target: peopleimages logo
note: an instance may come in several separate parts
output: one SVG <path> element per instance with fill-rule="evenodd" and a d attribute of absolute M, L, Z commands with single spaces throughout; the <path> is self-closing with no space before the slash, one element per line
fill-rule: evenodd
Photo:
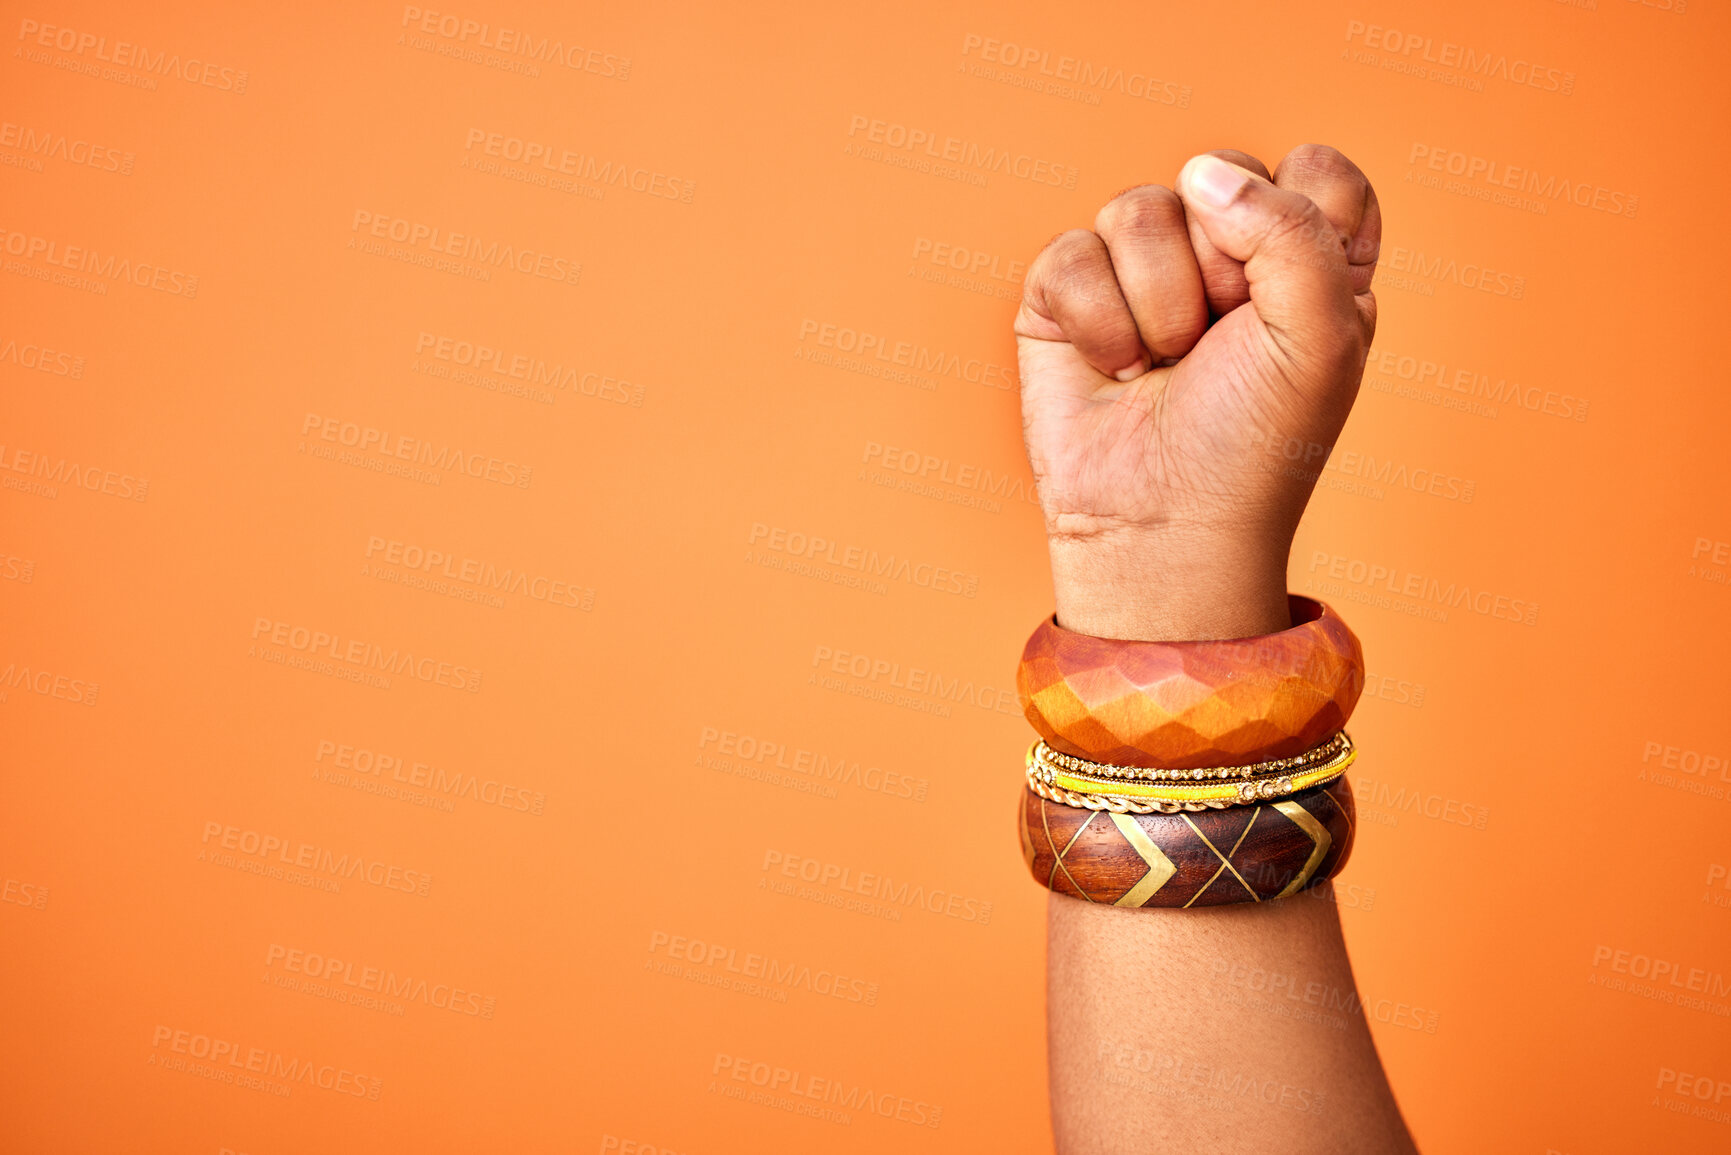
<path fill-rule="evenodd" d="M 510 269 L 520 274 L 558 283 L 577 284 L 582 268 L 581 262 L 550 252 L 450 230 L 440 226 L 356 208 L 352 217 L 351 232 L 404 245 L 411 254 L 423 251 L 430 256 L 443 256 L 478 262 L 482 266 Z"/>
<path fill-rule="evenodd" d="M 789 773 L 802 776 L 791 782 L 817 787 L 824 797 L 834 797 L 832 786 L 852 785 L 859 790 L 924 803 L 930 781 L 837 754 L 832 755 L 751 734 L 705 725 L 700 732 L 697 764 L 744 777 L 764 778 L 775 784 L 790 784 Z"/>
<path fill-rule="evenodd" d="M 842 543 L 823 536 L 754 521 L 748 534 L 747 544 L 755 551 L 766 551 L 809 562 L 821 562 L 861 576 L 905 583 L 922 589 L 974 598 L 978 592 L 980 576 L 890 553 L 880 555 L 875 549 Z"/>
<path fill-rule="evenodd" d="M 1358 20 L 1348 20 L 1345 40 L 1388 54 L 1389 70 L 1429 76 L 1420 65 L 1433 65 L 1438 78 L 1472 82 L 1460 86 L 1483 92 L 1484 80 L 1496 80 L 1562 95 L 1572 95 L 1576 73 L 1514 56 L 1489 48 L 1477 48 L 1415 32 L 1411 33 Z"/>
<path fill-rule="evenodd" d="M 17 879 L 5 878 L 0 884 L 0 901 L 35 910 L 45 910 L 50 893 L 46 887 Z"/>
<path fill-rule="evenodd" d="M 1460 404 L 1451 404 L 1444 407 L 1481 409 L 1473 403 L 1480 401 L 1504 405 L 1584 423 L 1589 409 L 1589 399 L 1523 384 L 1508 376 L 1450 365 L 1442 359 L 1432 359 L 1379 346 L 1369 352 L 1365 366 L 1366 384 L 1379 391 L 1393 392 L 1395 383 L 1411 383 L 1428 392 L 1461 394 Z M 1497 411 L 1492 408 L 1480 415 L 1494 417 Z M 1377 381 L 1375 374 L 1386 376 L 1387 381 Z"/>
<path fill-rule="evenodd" d="M 94 60 L 157 77 L 176 77 L 190 84 L 241 94 L 246 91 L 249 74 L 247 70 L 228 67 L 167 51 L 153 51 L 145 46 L 118 39 L 110 46 L 107 36 L 22 18 L 17 39 L 26 45 L 52 49 L 81 58 L 88 54 Z M 76 70 L 85 71 L 88 66 L 81 65 Z"/>
<path fill-rule="evenodd" d="M 330 848 L 211 820 L 204 823 L 201 856 L 222 865 L 232 865 L 222 851 L 234 852 L 260 863 L 283 864 L 301 870 L 314 871 L 327 876 L 327 881 L 358 880 L 380 888 L 426 897 L 430 894 L 431 874 L 355 853 L 338 854 Z M 338 886 L 325 886 L 320 889 L 339 890 Z M 244 872 L 260 873 L 255 869 Z"/>
<path fill-rule="evenodd" d="M 1656 985 L 1662 983 L 1681 991 L 1721 999 L 1731 996 L 1731 982 L 1724 973 L 1695 966 L 1686 967 L 1680 962 L 1601 944 L 1595 946 L 1591 965 L 1595 970 L 1606 963 L 1612 973 L 1649 981 Z"/>
<path fill-rule="evenodd" d="M 1422 162 L 1425 169 L 1459 178 L 1470 185 L 1483 184 L 1489 190 L 1509 190 L 1538 199 L 1540 206 L 1559 202 L 1616 216 L 1635 217 L 1639 202 L 1639 197 L 1590 182 L 1575 180 L 1553 173 L 1546 175 L 1529 166 L 1518 166 L 1441 146 L 1413 143 L 1409 152 L 1408 164 L 1416 167 Z"/>
<path fill-rule="evenodd" d="M 64 351 L 59 351 L 39 343 L 20 343 L 16 338 L 7 338 L 0 348 L 0 365 L 9 362 L 22 368 L 57 376 L 81 378 L 85 367 L 85 357 Z"/>
<path fill-rule="evenodd" d="M 817 671 L 808 676 L 808 684 L 815 684 L 865 697 L 907 705 L 907 694 L 937 699 L 944 705 L 940 715 L 949 716 L 948 704 L 970 705 L 986 711 L 1018 716 L 1022 713 L 1014 688 L 979 684 L 969 679 L 915 666 L 904 668 L 900 662 L 825 645 L 816 645 L 810 665 Z M 851 687 L 828 675 L 841 675 L 853 680 Z"/>
<path fill-rule="evenodd" d="M 1447 609 L 1463 608 L 1480 616 L 1532 626 L 1537 625 L 1538 607 L 1535 602 L 1454 581 L 1444 584 L 1441 579 L 1392 566 L 1315 549 L 1309 568 L 1309 578 L 1318 583 L 1323 592 L 1382 606 L 1438 621 L 1447 621 Z"/>
<path fill-rule="evenodd" d="M 648 953 L 664 952 L 667 958 L 738 977 L 742 983 L 761 981 L 783 997 L 776 1001 L 785 1001 L 785 990 L 804 990 L 812 994 L 867 1006 L 875 1006 L 880 988 L 877 982 L 850 975 L 840 968 L 827 968 L 780 960 L 765 953 L 746 951 L 743 955 L 737 946 L 657 930 L 652 933 Z"/>
<path fill-rule="evenodd" d="M 1188 109 L 1192 93 L 1191 86 L 1158 78 L 1133 69 L 1126 69 L 995 38 L 969 32 L 964 38 L 961 55 L 1016 71 L 1005 77 L 994 70 L 975 71 L 975 75 L 1074 99 L 1086 104 L 1098 104 L 1100 91 L 1114 91 L 1137 100 Z M 1017 77 L 1022 82 L 1014 83 L 1009 77 Z"/>
<path fill-rule="evenodd" d="M 1524 299 L 1526 283 L 1524 276 L 1472 262 L 1462 262 L 1453 257 L 1393 245 L 1387 252 L 1382 266 L 1392 273 L 1409 273 L 1423 280 L 1418 283 L 1434 290 L 1434 282 L 1453 284 L 1461 288 L 1513 300 Z"/>
<path fill-rule="evenodd" d="M 12 661 L 0 670 L 0 701 L 4 700 L 6 690 L 17 689 L 86 706 L 96 705 L 99 684 L 46 669 Z"/>
<path fill-rule="evenodd" d="M 382 1080 L 336 1065 L 299 1058 L 264 1047 L 246 1046 L 239 1042 L 157 1024 L 153 1033 L 150 1064 L 204 1075 L 224 1083 L 238 1083 L 245 1074 L 291 1083 L 299 1083 L 336 1093 L 377 1101 L 382 1093 Z M 175 1061 L 173 1055 L 208 1062 L 210 1070 L 195 1070 L 183 1061 Z"/>
<path fill-rule="evenodd" d="M 5 254 L 72 272 L 51 274 L 46 270 L 36 270 L 40 279 L 52 280 L 105 296 L 108 282 L 125 283 L 174 296 L 196 298 L 200 277 L 149 261 L 143 261 L 110 252 L 106 254 L 87 245 L 69 244 L 60 239 L 0 228 L 0 248 Z M 95 281 L 75 274 L 89 274 Z M 32 267 L 20 266 L 20 272 Z"/>
<path fill-rule="evenodd" d="M 631 165 L 611 159 L 606 160 L 550 142 L 517 137 L 476 127 L 467 132 L 464 149 L 467 154 L 479 149 L 484 157 L 508 161 L 591 184 L 636 192 L 652 198 L 691 203 L 695 190 L 695 182 L 667 174 L 658 170 Z"/>
<path fill-rule="evenodd" d="M 404 6 L 401 27 L 426 36 L 435 36 L 456 46 L 469 46 L 494 51 L 519 62 L 558 65 L 572 71 L 586 72 L 603 78 L 624 81 L 630 78 L 631 59 L 522 29 L 502 26 L 445 11 Z"/>
<path fill-rule="evenodd" d="M 495 457 L 483 451 L 382 429 L 337 417 L 308 412 L 303 419 L 301 435 L 313 444 L 315 455 L 334 460 L 340 459 L 339 450 L 320 450 L 319 441 L 353 451 L 359 460 L 384 459 L 392 463 L 403 461 L 444 473 L 413 470 L 409 472 L 433 477 L 435 485 L 444 475 L 458 474 L 504 486 L 528 488 L 533 474 L 533 466 Z"/>
<path fill-rule="evenodd" d="M 1007 470 L 995 473 L 991 468 L 958 462 L 918 450 L 869 441 L 864 445 L 860 478 L 884 484 L 888 478 L 892 487 L 925 495 L 938 491 L 942 499 L 957 504 L 971 504 L 996 512 L 1002 508 L 994 499 L 1037 506 L 1040 498 L 1031 477 L 1024 478 L 1020 471 Z M 939 484 L 959 492 L 947 493 L 933 488 Z"/>
<path fill-rule="evenodd" d="M 396 648 L 387 651 L 377 644 L 264 616 L 256 617 L 251 636 L 255 642 L 262 640 L 301 654 L 321 656 L 370 670 L 409 676 L 421 681 L 473 693 L 480 690 L 482 671 L 428 657 L 417 657 L 414 653 Z"/>
<path fill-rule="evenodd" d="M 765 1103 L 801 1114 L 817 1114 L 806 1101 L 813 1101 L 846 1112 L 855 1111 L 916 1126 L 939 1127 L 944 1108 L 911 1096 L 876 1091 L 868 1086 L 835 1078 L 827 1078 L 746 1057 L 721 1052 L 716 1055 L 711 1073 L 717 1080 L 730 1079 L 762 1089 L 770 1096 L 787 1096 L 788 1106 L 778 1102 Z M 851 1117 L 844 1114 L 837 1122 L 847 1123 Z"/>
<path fill-rule="evenodd" d="M 1719 1079 L 1709 1075 L 1701 1075 L 1684 1072 L 1668 1067 L 1660 1067 L 1656 1085 L 1658 1089 L 1669 1090 L 1678 1095 L 1703 1100 L 1711 1099 L 1716 1105 L 1731 1097 L 1731 1080 Z"/>
<path fill-rule="evenodd" d="M 846 326 L 804 318 L 800 324 L 799 339 L 802 345 L 809 341 L 821 349 L 832 350 L 862 359 L 868 358 L 919 374 L 940 375 L 1005 391 L 1015 391 L 1020 385 L 1014 367 L 977 358 L 965 358 L 955 353 Z"/>
<path fill-rule="evenodd" d="M 1241 1101 L 1252 1100 L 1301 1113 L 1324 1114 L 1327 1093 L 1209 1063 L 1167 1051 L 1157 1051 L 1126 1042 L 1114 1043 L 1103 1038 L 1097 1044 L 1096 1057 L 1107 1083 L 1149 1095 L 1158 1094 L 1185 1101 L 1190 1108 L 1204 1104 L 1213 1109 L 1234 1110 Z"/>
<path fill-rule="evenodd" d="M 774 871 L 787 878 L 854 895 L 883 904 L 894 917 L 891 921 L 899 921 L 899 908 L 916 908 L 962 921 L 989 925 L 994 905 L 992 901 L 968 897 L 943 888 L 929 888 L 923 884 L 904 880 L 898 884 L 890 875 L 869 871 L 857 871 L 852 867 L 767 848 L 760 869 L 766 873 Z M 779 893 L 789 893 L 784 886 Z M 844 905 L 833 901 L 827 905 Z"/>
<path fill-rule="evenodd" d="M 34 171 L 41 171 L 40 161 L 45 158 L 122 175 L 131 175 L 136 154 L 116 147 L 69 136 L 63 132 L 0 121 L 0 147 L 15 150 L 35 161 Z"/>
<path fill-rule="evenodd" d="M 1427 793 L 1415 787 L 1396 785 L 1355 774 L 1353 778 L 1354 795 L 1363 821 L 1392 825 L 1399 825 L 1398 814 L 1420 815 L 1435 821 L 1481 830 L 1487 829 L 1488 807 L 1470 803 L 1437 793 Z"/>
<path fill-rule="evenodd" d="M 0 477 L 0 486 L 55 499 L 62 485 L 124 500 L 145 501 L 149 491 L 149 479 L 92 464 L 84 466 L 72 458 L 0 444 L 0 474 L 19 474 L 26 480 L 10 477 Z"/>
<path fill-rule="evenodd" d="M 1027 262 L 1005 258 L 982 251 L 925 237 L 917 237 L 913 249 L 912 260 L 917 263 L 923 261 L 940 267 L 1019 285 L 1022 281 L 1027 269 Z"/>
<path fill-rule="evenodd" d="M 363 964 L 320 952 L 272 943 L 267 949 L 265 966 L 321 983 L 407 1002 L 416 1002 L 458 1015 L 490 1019 L 494 1017 L 497 998 L 450 983 L 433 982 L 410 975 L 398 975 L 393 969 Z"/>
<path fill-rule="evenodd" d="M 442 800 L 462 798 L 507 810 L 540 816 L 544 813 L 546 797 L 544 793 L 489 777 L 484 779 L 476 774 L 450 770 L 418 760 L 410 760 L 401 755 L 339 742 L 333 739 L 320 739 L 317 744 L 314 765 L 330 767 L 343 774 L 401 785 L 406 794 L 411 787 L 429 791 Z"/>
<path fill-rule="evenodd" d="M 924 162 L 955 165 L 978 174 L 995 173 L 1043 185 L 1073 189 L 1077 187 L 1079 169 L 1074 166 L 1020 152 L 1008 147 L 983 145 L 977 142 L 940 134 L 936 130 L 855 114 L 850 119 L 848 133 L 849 139 L 864 137 L 849 144 L 848 149 L 868 159 L 879 159 L 887 148 L 891 155 Z"/>
<path fill-rule="evenodd" d="M 550 362 L 535 355 L 497 347 L 484 342 L 421 331 L 416 339 L 416 357 L 427 356 L 450 367 L 440 366 L 432 375 L 450 377 L 466 384 L 479 384 L 491 390 L 531 396 L 538 400 L 552 401 L 550 390 L 560 390 L 613 403 L 639 407 L 643 406 L 646 386 L 561 361 Z M 519 388 L 501 386 L 501 381 L 519 382 Z M 427 371 L 418 359 L 415 368 Z"/>
<path fill-rule="evenodd" d="M 454 592 L 441 587 L 445 581 L 457 583 L 478 595 L 514 594 L 554 606 L 589 611 L 593 608 L 595 589 L 567 580 L 560 580 L 519 567 L 498 567 L 493 563 L 441 549 L 370 534 L 364 556 L 374 565 L 364 568 L 366 575 L 400 580 L 410 585 L 409 575 L 422 576 L 435 582 L 435 592 Z"/>

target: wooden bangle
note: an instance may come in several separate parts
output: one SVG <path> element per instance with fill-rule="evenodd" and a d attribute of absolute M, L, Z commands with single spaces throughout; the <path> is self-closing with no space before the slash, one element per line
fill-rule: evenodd
<path fill-rule="evenodd" d="M 1025 716 L 1051 747 L 1065 754 L 1114 765 L 1176 769 L 1230 766 L 1294 756 L 1319 744 L 1344 726 L 1364 686 L 1364 661 L 1359 640 L 1333 610 L 1315 599 L 1289 594 L 1294 628 L 1262 637 L 1204 642 L 1144 642 L 1096 638 L 1066 630 L 1047 618 L 1026 644 L 1016 680 Z"/>
<path fill-rule="evenodd" d="M 1096 903 L 1139 908 L 1185 908 L 1264 901 L 1287 897 L 1334 876 L 1348 859 L 1354 836 L 1354 802 L 1345 777 L 1275 802 L 1195 813 L 1132 814 L 1082 809 L 1056 803 L 1027 790 L 1022 791 L 1021 840 L 1024 858 L 1035 880 L 1057 893 Z"/>

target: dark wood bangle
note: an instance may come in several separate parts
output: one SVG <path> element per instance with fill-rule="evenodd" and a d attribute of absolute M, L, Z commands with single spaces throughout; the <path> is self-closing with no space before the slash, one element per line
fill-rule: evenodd
<path fill-rule="evenodd" d="M 1314 747 L 1345 726 L 1364 684 L 1364 661 L 1359 640 L 1333 610 L 1315 599 L 1289 594 L 1293 628 L 1261 637 L 1197 642 L 1150 642 L 1098 638 L 1066 630 L 1050 617 L 1036 629 L 1026 645 L 1016 680 L 1025 716 L 1051 747 L 1068 755 L 1120 766 L 1175 769 L 1233 766 L 1294 756 Z"/>
<path fill-rule="evenodd" d="M 1185 908 L 1274 900 L 1314 886 L 1338 873 L 1350 854 L 1355 828 L 1354 803 L 1347 777 L 1276 801 L 1193 813 L 1140 815 L 1074 808 L 1023 790 L 1021 821 L 1023 855 L 1035 879 L 1054 892 L 1096 903 L 1140 908 Z"/>

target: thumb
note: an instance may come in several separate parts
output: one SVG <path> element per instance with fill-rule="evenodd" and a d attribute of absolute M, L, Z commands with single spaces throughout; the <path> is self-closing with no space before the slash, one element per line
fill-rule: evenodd
<path fill-rule="evenodd" d="M 1211 242 L 1225 254 L 1244 263 L 1251 303 L 1273 344 L 1272 353 L 1302 379 L 1326 378 L 1349 366 L 1355 374 L 1368 341 L 1354 299 L 1346 241 L 1310 197 L 1278 186 L 1244 168 L 1207 154 L 1193 157 L 1180 172 L 1177 190 L 1187 209 Z"/>

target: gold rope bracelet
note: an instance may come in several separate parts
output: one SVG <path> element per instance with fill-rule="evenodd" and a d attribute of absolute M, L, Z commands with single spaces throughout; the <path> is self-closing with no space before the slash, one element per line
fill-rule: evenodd
<path fill-rule="evenodd" d="M 1061 754 L 1039 740 L 1029 749 L 1026 760 L 1029 788 L 1042 797 L 1062 804 L 1121 813 L 1173 813 L 1244 805 L 1280 797 L 1327 783 L 1341 776 L 1357 757 L 1357 750 L 1344 731 L 1303 755 L 1245 766 L 1167 772 L 1184 775 L 1188 781 L 1146 781 L 1147 770 L 1112 766 Z"/>
<path fill-rule="evenodd" d="M 1319 765 L 1352 748 L 1352 741 L 1345 731 L 1338 731 L 1329 739 L 1297 755 L 1238 766 L 1173 769 L 1124 766 L 1094 761 L 1058 751 L 1042 741 L 1035 744 L 1040 756 L 1060 772 L 1090 778 L 1117 780 L 1173 782 L 1253 778 L 1290 771 L 1297 772 Z"/>

